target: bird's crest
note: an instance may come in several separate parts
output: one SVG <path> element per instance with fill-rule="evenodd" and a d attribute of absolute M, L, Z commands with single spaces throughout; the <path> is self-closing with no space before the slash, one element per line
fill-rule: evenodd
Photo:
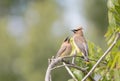
<path fill-rule="evenodd" d="M 65 38 L 64 41 L 65 43 L 66 41 L 70 42 L 70 40 L 69 36 Z"/>
<path fill-rule="evenodd" d="M 81 27 L 79 27 L 74 30 L 82 30 L 84 28 Z"/>

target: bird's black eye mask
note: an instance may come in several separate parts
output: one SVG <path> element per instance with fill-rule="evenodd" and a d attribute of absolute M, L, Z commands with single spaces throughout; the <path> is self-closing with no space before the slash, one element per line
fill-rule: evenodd
<path fill-rule="evenodd" d="M 75 30 L 73 31 L 77 31 L 79 30 Z"/>
<path fill-rule="evenodd" d="M 78 30 L 75 29 L 71 30 L 71 31 L 75 33 L 75 32 Z"/>

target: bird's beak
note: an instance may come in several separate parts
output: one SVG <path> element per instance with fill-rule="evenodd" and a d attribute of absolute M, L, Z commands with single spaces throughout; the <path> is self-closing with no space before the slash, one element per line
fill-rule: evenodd
<path fill-rule="evenodd" d="M 75 33 L 76 30 L 75 29 L 71 30 L 71 31 Z"/>

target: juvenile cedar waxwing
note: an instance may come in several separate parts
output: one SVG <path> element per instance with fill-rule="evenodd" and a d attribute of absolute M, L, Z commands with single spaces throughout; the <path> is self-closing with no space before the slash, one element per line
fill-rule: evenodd
<path fill-rule="evenodd" d="M 83 57 L 84 57 L 85 61 L 89 62 L 88 55 L 88 48 L 87 43 L 85 39 L 83 34 L 82 27 L 80 27 L 76 29 L 71 30 L 74 32 L 73 39 L 73 43 L 78 54 L 79 53 L 81 52 Z"/>
<path fill-rule="evenodd" d="M 69 37 L 67 37 L 63 42 L 58 52 L 57 53 L 56 57 L 54 58 L 60 57 L 69 56 L 72 50 L 72 46 L 71 46 Z"/>

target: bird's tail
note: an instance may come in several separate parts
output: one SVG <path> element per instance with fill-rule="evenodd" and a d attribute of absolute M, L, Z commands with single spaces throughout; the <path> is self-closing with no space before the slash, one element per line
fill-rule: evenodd
<path fill-rule="evenodd" d="M 84 57 L 85 61 L 88 62 L 89 62 L 89 58 L 85 56 Z"/>
<path fill-rule="evenodd" d="M 87 65 L 91 63 L 90 62 L 88 58 L 89 57 L 84 57 L 85 61 L 85 62 Z"/>

